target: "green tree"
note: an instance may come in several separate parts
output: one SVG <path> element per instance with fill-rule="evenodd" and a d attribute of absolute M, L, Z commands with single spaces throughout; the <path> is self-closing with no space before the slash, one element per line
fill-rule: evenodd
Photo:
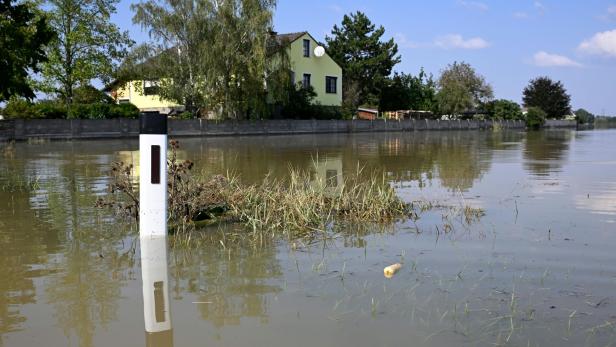
<path fill-rule="evenodd" d="M 403 73 L 401 74 L 395 73 L 393 77 L 387 80 L 387 84 L 382 88 L 380 98 L 380 111 L 409 110 L 415 110 L 430 111 L 436 106 L 436 98 L 435 100 L 436 90 L 435 83 L 431 75 L 427 75 L 422 68 L 417 76 Z"/>
<path fill-rule="evenodd" d="M 271 34 L 274 0 L 236 0 L 224 1 L 206 0 L 196 2 L 189 0 L 148 1 L 130 6 L 135 12 L 133 22 L 148 30 L 153 40 L 144 50 L 150 54 L 150 59 L 143 59 L 150 67 L 148 74 L 159 79 L 161 97 L 183 104 L 190 111 L 197 112 L 214 111 L 225 118 L 261 117 L 267 115 L 266 94 L 263 81 L 268 80 L 268 89 L 273 82 L 272 77 L 290 78 L 288 73 L 278 74 L 270 69 L 277 68 L 284 69 L 280 56 L 285 50 L 277 49 L 276 36 Z M 276 65 L 269 63 L 278 58 Z M 273 49 L 279 54 L 271 55 Z"/>
<path fill-rule="evenodd" d="M 298 87 L 290 86 L 289 101 L 283 108 L 281 112 L 284 118 L 305 119 L 311 119 L 314 115 L 316 106 L 314 104 L 314 100 L 317 95 L 312 86 L 306 88 L 299 86 Z"/>
<path fill-rule="evenodd" d="M 52 39 L 54 35 L 47 23 L 47 19 L 35 10 L 33 4 L 28 2 L 13 3 L 13 0 L 0 0 L 0 51 L 3 55 L 0 59 L 0 102 L 8 100 L 12 96 L 19 96 L 31 99 L 36 97 L 28 79 L 31 72 L 38 72 L 40 63 L 46 60 L 44 48 Z"/>
<path fill-rule="evenodd" d="M 526 124 L 528 128 L 533 129 L 537 129 L 541 127 L 545 122 L 547 115 L 545 111 L 540 108 L 536 107 L 531 107 L 527 109 L 526 120 Z"/>
<path fill-rule="evenodd" d="M 391 79 L 388 79 L 386 84 L 382 87 L 379 106 L 380 111 L 393 111 L 410 109 L 411 99 L 411 91 L 408 85 L 409 80 L 411 76 L 409 75 L 395 73 Z"/>
<path fill-rule="evenodd" d="M 519 104 L 513 101 L 502 99 L 487 102 L 486 109 L 491 118 L 501 120 L 520 120 L 524 118 L 521 108 Z"/>
<path fill-rule="evenodd" d="M 391 75 L 393 67 L 401 61 L 398 52 L 398 47 L 393 39 L 384 42 L 380 41 L 386 30 L 382 26 L 376 27 L 363 12 L 357 12 L 343 17 L 341 28 L 336 24 L 331 31 L 332 36 L 326 36 L 327 49 L 330 56 L 342 67 L 344 76 L 343 91 L 343 102 L 345 106 L 353 110 L 361 104 L 378 104 L 382 88 L 386 85 L 387 77 Z"/>
<path fill-rule="evenodd" d="M 595 119 L 595 115 L 594 115 L 588 111 L 582 108 L 581 108 L 574 112 L 576 116 L 576 119 L 578 124 L 590 124 L 594 123 Z"/>
<path fill-rule="evenodd" d="M 119 61 L 126 55 L 128 47 L 133 44 L 126 31 L 122 33 L 116 25 L 110 22 L 110 17 L 115 11 L 116 6 L 119 0 L 49 0 L 47 3 L 49 7 L 48 15 L 50 19 L 50 24 L 58 35 L 47 50 L 48 61 L 43 65 L 43 80 L 40 86 L 42 91 L 55 94 L 68 104 L 73 103 L 74 90 L 77 86 L 90 84 L 93 79 L 99 79 L 105 82 L 109 81 Z"/>
<path fill-rule="evenodd" d="M 539 77 L 530 81 L 528 86 L 523 90 L 523 98 L 524 106 L 529 107 L 537 107 L 543 110 L 549 118 L 559 119 L 571 113 L 570 101 L 570 97 L 563 85 L 560 81 L 555 82 L 547 77 Z"/>
<path fill-rule="evenodd" d="M 463 112 L 475 110 L 493 98 L 493 94 L 492 87 L 486 82 L 484 77 L 478 74 L 470 64 L 463 62 L 454 62 L 441 72 L 441 75 L 437 82 L 438 91 L 436 96 L 439 112 L 446 115 L 457 116 Z"/>

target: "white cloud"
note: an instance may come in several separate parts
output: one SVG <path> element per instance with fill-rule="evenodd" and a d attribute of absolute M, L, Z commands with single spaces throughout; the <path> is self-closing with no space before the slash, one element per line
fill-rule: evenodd
<path fill-rule="evenodd" d="M 541 51 L 536 53 L 533 57 L 533 64 L 537 66 L 546 67 L 581 67 L 581 64 L 565 56 L 555 54 L 551 54 L 544 51 Z"/>
<path fill-rule="evenodd" d="M 459 5 L 468 9 L 476 10 L 484 12 L 488 10 L 490 8 L 486 4 L 481 2 L 475 1 L 470 1 L 458 0 Z"/>
<path fill-rule="evenodd" d="M 406 48 L 419 48 L 421 45 L 408 39 L 404 33 L 399 32 L 394 34 L 394 39 L 397 44 L 401 47 Z"/>
<path fill-rule="evenodd" d="M 606 13 L 598 16 L 599 19 L 605 21 L 616 21 L 616 5 L 612 5 L 608 6 Z"/>
<path fill-rule="evenodd" d="M 544 14 L 546 10 L 546 6 L 542 3 L 539 1 L 535 1 L 534 3 L 534 7 L 539 11 L 540 15 L 542 15 Z"/>
<path fill-rule="evenodd" d="M 614 30 L 596 33 L 592 38 L 583 41 L 578 47 L 579 50 L 585 53 L 609 56 L 616 57 L 616 29 Z"/>
<path fill-rule="evenodd" d="M 616 5 L 610 5 L 607 10 L 607 14 L 606 18 L 609 20 L 615 20 L 616 22 Z"/>
<path fill-rule="evenodd" d="M 446 49 L 453 49 L 457 48 L 464 49 L 482 49 L 488 47 L 489 43 L 485 40 L 483 38 L 477 37 L 466 39 L 464 39 L 462 35 L 458 34 L 450 34 L 443 36 L 439 37 L 435 40 L 434 44 L 438 47 Z"/>
<path fill-rule="evenodd" d="M 529 18 L 529 14 L 525 12 L 514 12 L 513 15 L 514 18 L 519 19 L 525 19 Z"/>

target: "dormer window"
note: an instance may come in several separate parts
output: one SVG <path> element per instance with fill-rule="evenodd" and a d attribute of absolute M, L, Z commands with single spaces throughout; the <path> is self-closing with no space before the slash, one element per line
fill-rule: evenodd
<path fill-rule="evenodd" d="M 308 39 L 304 39 L 303 42 L 303 51 L 304 57 L 310 57 L 310 40 Z"/>

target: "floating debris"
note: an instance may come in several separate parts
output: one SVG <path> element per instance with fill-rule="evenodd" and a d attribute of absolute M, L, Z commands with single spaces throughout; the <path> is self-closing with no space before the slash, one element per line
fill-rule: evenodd
<path fill-rule="evenodd" d="M 401 269 L 402 265 L 400 263 L 396 263 L 396 264 L 391 265 L 384 268 L 384 276 L 387 278 L 391 278 L 395 275 L 397 271 Z"/>

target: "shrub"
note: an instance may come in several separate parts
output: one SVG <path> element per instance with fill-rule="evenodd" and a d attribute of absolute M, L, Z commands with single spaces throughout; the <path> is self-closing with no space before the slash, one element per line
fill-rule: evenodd
<path fill-rule="evenodd" d="M 343 119 L 343 114 L 342 107 L 337 106 L 312 105 L 312 118 L 317 119 L 322 119 L 326 120 L 333 119 Z"/>
<path fill-rule="evenodd" d="M 530 107 L 527 112 L 526 117 L 526 126 L 531 129 L 536 129 L 542 127 L 545 122 L 545 121 L 547 114 L 541 109 L 537 107 Z"/>
<path fill-rule="evenodd" d="M 43 118 L 32 108 L 33 104 L 25 99 L 17 98 L 11 98 L 7 103 L 3 111 L 2 110 L 2 115 L 7 119 L 26 118 L 24 119 L 35 118 Z"/>
<path fill-rule="evenodd" d="M 122 103 L 124 104 L 112 105 L 108 118 L 124 118 L 135 119 L 139 117 L 140 112 L 138 108 L 134 104 L 128 103 Z"/>
<path fill-rule="evenodd" d="M 578 124 L 590 124 L 594 123 L 595 117 L 593 114 L 588 111 L 584 109 L 581 108 L 574 112 L 576 117 L 576 120 Z"/>
<path fill-rule="evenodd" d="M 194 119 L 193 113 L 189 111 L 185 111 L 181 113 L 179 113 L 176 117 L 179 119 Z"/>
<path fill-rule="evenodd" d="M 503 120 L 518 120 L 523 119 L 523 114 L 521 109 L 519 105 L 515 102 L 503 99 L 490 101 L 486 106 L 488 112 L 492 119 Z"/>
<path fill-rule="evenodd" d="M 97 102 L 99 103 L 78 103 L 67 106 L 59 101 L 49 100 L 44 100 L 34 104 L 24 99 L 13 98 L 7 103 L 5 108 L 2 112 L 3 116 L 8 119 L 30 119 L 34 118 L 55 119 L 100 119 L 129 118 L 133 119 L 138 118 L 140 111 L 134 104 L 112 104 Z"/>
<path fill-rule="evenodd" d="M 282 117 L 290 119 L 311 119 L 314 111 L 312 103 L 317 94 L 311 85 L 309 88 L 297 87 L 291 86 L 289 92 L 289 98 L 288 102 L 281 111 Z"/>
<path fill-rule="evenodd" d="M 35 104 L 31 107 L 36 114 L 40 116 L 40 118 L 53 119 L 63 119 L 67 118 L 67 109 L 66 105 L 61 104 L 55 101 L 47 100 Z"/>

